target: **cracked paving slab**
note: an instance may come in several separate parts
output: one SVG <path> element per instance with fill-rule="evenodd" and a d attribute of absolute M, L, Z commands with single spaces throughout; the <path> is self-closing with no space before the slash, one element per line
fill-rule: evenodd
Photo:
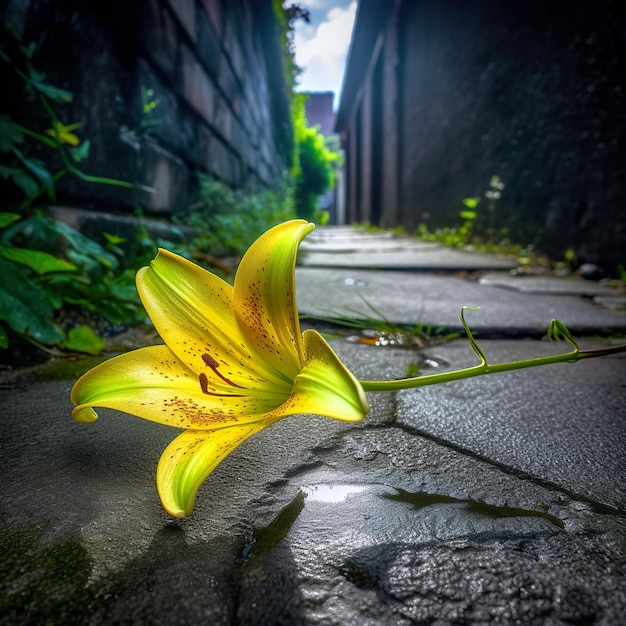
<path fill-rule="evenodd" d="M 486 269 L 493 270 L 508 270 L 516 267 L 516 261 L 505 256 L 457 249 L 444 246 L 437 242 L 425 242 L 414 237 L 398 236 L 388 232 L 367 233 L 352 229 L 318 228 L 301 243 L 298 263 L 303 266 L 334 269 L 338 267 L 389 270 L 464 270 L 469 271 Z"/>
<path fill-rule="evenodd" d="M 337 318 L 342 316 L 384 318 L 399 324 L 403 324 L 463 331 L 458 317 L 463 306 L 481 307 L 480 311 L 468 313 L 466 318 L 471 328 L 484 334 L 511 336 L 518 334 L 537 336 L 546 331 L 553 317 L 559 319 L 574 332 L 587 333 L 605 331 L 626 332 L 626 312 L 594 305 L 591 299 L 577 295 L 549 292 L 529 294 L 489 284 L 481 284 L 458 277 L 400 272 L 378 272 L 351 268 L 341 269 L 320 269 L 300 267 L 296 269 L 297 294 L 299 309 L 302 314 L 324 318 Z"/>
<path fill-rule="evenodd" d="M 4 623 L 89 623 L 333 624 L 498 623 L 558 624 L 573 623 L 618 624 L 626 608 L 626 532 L 623 515 L 596 506 L 606 495 L 619 496 L 621 487 L 602 483 L 595 474 L 611 472 L 616 484 L 620 480 L 610 459 L 620 444 L 620 431 L 607 430 L 604 448 L 578 441 L 567 472 L 572 476 L 585 469 L 583 451 L 601 459 L 591 474 L 598 479 L 589 494 L 546 473 L 552 457 L 541 445 L 547 434 L 526 419 L 525 446 L 509 459 L 490 458 L 491 450 L 475 447 L 496 432 L 507 433 L 496 414 L 491 422 L 485 421 L 481 402 L 537 407 L 538 416 L 548 409 L 559 417 L 553 427 L 565 437 L 573 418 L 561 401 L 569 390 L 590 377 L 589 389 L 575 398 L 577 413 L 593 425 L 612 404 L 592 393 L 593 375 L 611 385 L 613 367 L 621 377 L 624 362 L 605 359 L 591 363 L 596 371 L 580 370 L 585 363 L 563 366 L 568 374 L 548 375 L 549 366 L 540 370 L 545 384 L 522 371 L 491 395 L 452 391 L 454 383 L 408 393 L 370 394 L 372 413 L 362 424 L 346 424 L 315 416 L 293 416 L 249 439 L 220 465 L 201 488 L 193 517 L 173 521 L 160 508 L 153 479 L 159 455 L 176 432 L 172 429 L 106 410 L 94 425 L 76 424 L 70 419 L 69 379 L 37 383 L 30 374 L 0 392 L 1 511 L 3 580 L 0 587 Z M 335 340 L 331 344 L 359 378 L 402 377 L 418 353 L 411 350 L 380 348 Z M 462 341 L 426 349 L 438 358 L 439 367 L 461 366 L 474 357 Z M 515 342 L 501 350 L 497 341 L 482 346 L 493 357 L 522 356 L 555 346 L 536 342 Z M 535 454 L 533 473 L 520 464 L 530 452 Z M 550 389 L 555 397 L 547 405 L 538 398 Z M 472 423 L 460 443 L 464 422 Z"/>
<path fill-rule="evenodd" d="M 561 364 L 400 392 L 397 397 L 398 423 L 475 455 L 566 490 L 580 497 L 626 513 L 626 356 L 618 354 L 603 359 Z M 496 363 L 557 353 L 562 349 L 556 343 L 525 341 L 483 341 L 481 345 L 490 362 Z M 467 352 L 467 345 L 460 341 L 433 349 L 432 355 L 448 362 L 474 364 L 476 356 Z"/>

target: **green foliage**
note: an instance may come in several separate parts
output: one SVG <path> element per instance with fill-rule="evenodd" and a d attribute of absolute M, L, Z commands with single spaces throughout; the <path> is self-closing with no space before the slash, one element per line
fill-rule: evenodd
<path fill-rule="evenodd" d="M 25 340 L 40 346 L 53 346 L 95 354 L 102 350 L 105 341 L 86 325 L 68 321 L 76 318 L 111 325 L 129 325 L 144 321 L 145 313 L 140 303 L 135 285 L 135 271 L 153 258 L 159 245 L 187 256 L 201 255 L 202 249 L 177 250 L 170 242 L 154 241 L 140 218 L 134 242 L 103 232 L 103 243 L 98 243 L 62 222 L 50 218 L 30 207 L 44 195 L 55 201 L 55 182 L 69 173 L 85 181 L 130 186 L 123 182 L 85 174 L 75 166 L 89 155 L 89 140 L 81 141 L 76 132 L 81 124 L 61 122 L 52 105 L 71 101 L 72 93 L 45 83 L 45 75 L 36 71 L 31 62 L 34 45 L 25 46 L 15 39 L 16 63 L 3 47 L 0 58 L 14 69 L 35 105 L 39 105 L 49 128 L 33 130 L 6 116 L 0 116 L 0 176 L 11 182 L 22 197 L 17 203 L 18 212 L 0 212 L 0 348 L 7 348 L 13 339 Z M 197 244 L 217 256 L 227 254 L 240 255 L 254 239 L 271 226 L 293 216 L 288 193 L 236 194 L 220 184 L 205 177 L 201 179 L 201 200 L 188 219 L 202 234 Z M 162 122 L 152 117 L 159 104 L 152 89 L 142 89 L 142 118 L 134 132 L 140 135 Z M 47 163 L 61 163 L 59 170 Z"/>
<path fill-rule="evenodd" d="M 95 355 L 99 354 L 105 347 L 105 340 L 97 335 L 91 327 L 83 324 L 69 330 L 66 339 L 61 342 L 62 347 L 75 352 L 80 352 Z"/>
<path fill-rule="evenodd" d="M 354 223 L 353 226 L 355 228 L 363 231 L 367 233 L 375 234 L 381 231 L 380 227 L 368 221 L 365 221 L 361 223 Z"/>
<path fill-rule="evenodd" d="M 316 213 L 316 198 L 331 185 L 339 155 L 325 145 L 323 135 L 305 125 L 303 100 L 299 97 L 297 109 L 300 122 L 301 157 L 280 190 L 258 193 L 236 192 L 206 175 L 199 176 L 199 200 L 179 222 L 194 227 L 199 234 L 192 245 L 179 250 L 169 242 L 154 241 L 141 219 L 133 243 L 104 232 L 102 244 L 90 239 L 62 222 L 51 219 L 32 207 L 43 198 L 55 201 L 57 181 L 68 174 L 84 181 L 131 187 L 130 183 L 86 174 L 77 166 L 89 157 L 90 141 L 80 137 L 81 124 L 62 120 L 62 105 L 73 100 L 73 94 L 48 83 L 45 75 L 33 66 L 34 44 L 24 45 L 9 26 L 13 36 L 8 45 L 0 47 L 0 60 L 11 68 L 43 122 L 40 127 L 31 128 L 8 115 L 0 115 L 0 176 L 13 186 L 17 212 L 0 212 L 0 348 L 7 348 L 13 339 L 26 340 L 41 346 L 58 346 L 64 349 L 95 354 L 102 350 L 104 342 L 89 326 L 68 320 L 103 320 L 112 325 L 128 325 L 143 321 L 145 317 L 135 286 L 135 271 L 154 258 L 158 244 L 201 262 L 226 256 L 239 257 L 258 236 L 277 223 L 294 217 L 294 184 L 303 209 L 301 213 L 322 221 L 328 214 Z M 291 92 L 299 70 L 293 61 L 293 23 L 295 19 L 307 19 L 308 13 L 297 4 L 283 9 L 280 2 L 275 2 L 275 12 L 280 15 L 281 36 L 285 39 L 287 83 Z M 142 112 L 140 122 L 131 132 L 140 136 L 161 123 L 154 115 L 160 103 L 153 90 L 141 87 Z"/>
<path fill-rule="evenodd" d="M 318 197 L 334 185 L 336 169 L 341 165 L 341 156 L 338 151 L 328 147 L 326 139 L 317 128 L 308 126 L 304 111 L 306 96 L 297 93 L 294 97 L 293 111 L 297 159 L 296 157 L 293 173 L 295 182 L 295 194 L 294 198 L 297 215 L 311 221 L 321 221 L 317 209 Z"/>
<path fill-rule="evenodd" d="M 282 0 L 272 0 L 272 5 L 275 21 L 275 29 L 281 54 L 280 60 L 281 80 L 275 75 L 276 71 L 271 71 L 270 78 L 270 88 L 275 94 L 274 102 L 275 106 L 274 117 L 277 133 L 276 137 L 278 150 L 284 157 L 284 162 L 288 169 L 292 170 L 297 162 L 297 148 L 294 133 L 294 124 L 293 107 L 294 91 L 301 69 L 295 62 L 294 27 L 296 20 L 301 19 L 308 23 L 310 15 L 308 10 L 298 3 L 288 4 Z"/>
<path fill-rule="evenodd" d="M 459 216 L 463 220 L 461 224 L 437 229 L 433 232 L 429 231 L 428 227 L 423 223 L 418 226 L 417 234 L 424 241 L 436 241 L 452 247 L 463 247 L 471 244 L 476 247 L 489 247 L 496 250 L 506 238 L 508 233 L 503 229 L 497 232 L 495 227 L 496 213 L 496 203 L 501 197 L 501 193 L 505 186 L 496 174 L 490 179 L 489 188 L 484 195 L 488 199 L 486 212 L 481 213 L 478 209 L 481 202 L 481 197 L 465 197 L 462 202 L 466 209 L 460 211 Z"/>
<path fill-rule="evenodd" d="M 69 226 L 38 213 L 26 218 L 10 213 L 0 214 L 0 347 L 8 347 L 8 329 L 17 335 L 40 344 L 51 345 L 58 344 L 70 349 L 96 353 L 102 349 L 103 341 L 91 330 L 71 330 L 67 335 L 59 320 L 60 312 L 73 308 L 89 311 L 113 324 L 132 324 L 143 320 L 144 314 L 134 286 L 134 270 L 120 271 L 119 254 L 112 252 Z"/>
<path fill-rule="evenodd" d="M 417 234 L 419 238 L 425 241 L 435 241 L 451 247 L 463 247 L 469 244 L 469 236 L 474 219 L 466 219 L 463 223 L 458 226 L 438 228 L 434 231 L 430 232 L 425 224 L 419 224 Z"/>
<path fill-rule="evenodd" d="M 194 240 L 194 250 L 189 253 L 201 259 L 207 255 L 220 257 L 225 256 L 240 257 L 250 244 L 264 232 L 280 222 L 293 218 L 294 214 L 287 182 L 283 186 L 283 190 L 254 193 L 242 191 L 236 192 L 207 174 L 199 174 L 199 200 L 191 208 L 189 212 L 178 219 L 183 223 L 196 229 L 198 235 Z"/>
<path fill-rule="evenodd" d="M 273 0 L 272 4 L 278 30 L 280 48 L 283 52 L 282 61 L 284 81 L 288 88 L 289 93 L 292 93 L 301 70 L 295 63 L 294 40 L 294 22 L 298 19 L 304 19 L 308 24 L 309 18 L 309 11 L 297 3 L 288 6 L 281 0 Z"/>
<path fill-rule="evenodd" d="M 102 349 L 104 341 L 85 325 L 67 329 L 61 325 L 61 312 L 72 308 L 85 310 L 112 323 L 133 323 L 144 317 L 134 285 L 134 273 L 120 268 L 120 250 L 107 249 L 64 223 L 49 218 L 30 207 L 44 195 L 54 202 L 56 181 L 69 174 L 88 182 L 131 187 L 127 182 L 85 174 L 77 165 L 88 157 L 90 144 L 88 140 L 83 141 L 74 133 L 81 127 L 79 123 L 62 123 L 54 107 L 72 101 L 73 93 L 49 84 L 44 74 L 33 66 L 34 43 L 24 45 L 9 23 L 6 43 L 0 50 L 0 60 L 11 68 L 32 104 L 39 107 L 41 116 L 50 127 L 33 130 L 6 115 L 0 116 L 0 176 L 13 184 L 17 195 L 16 206 L 19 212 L 0 212 L 0 348 L 8 348 L 11 335 L 42 345 L 59 345 L 67 349 L 95 353 Z M 50 163 L 60 164 L 53 168 Z"/>
<path fill-rule="evenodd" d="M 152 129 L 163 124 L 163 120 L 154 115 L 161 102 L 157 97 L 154 89 L 142 86 L 140 94 L 141 96 L 141 111 L 139 120 L 135 126 L 128 132 L 137 139 L 145 136 Z"/>
<path fill-rule="evenodd" d="M 69 174 L 88 182 L 131 187 L 128 182 L 86 174 L 76 165 L 88 157 L 90 145 L 88 141 L 82 142 L 74 132 L 80 127 L 79 123 L 63 124 L 52 105 L 71 102 L 74 96 L 71 92 L 49 84 L 46 80 L 46 75 L 35 68 L 32 61 L 35 48 L 34 43 L 23 44 L 10 23 L 4 28 L 10 32 L 2 34 L 13 37 L 9 40 L 15 51 L 10 53 L 7 46 L 0 47 L 0 59 L 15 72 L 32 104 L 40 108 L 49 121 L 51 128 L 35 130 L 26 127 L 7 115 L 0 116 L 0 177 L 13 183 L 25 195 L 19 204 L 20 209 L 28 209 L 35 200 L 44 194 L 55 202 L 55 182 Z M 33 155 L 49 149 L 49 163 L 56 159 L 61 165 L 54 173 L 50 171 L 49 165 Z"/>
<path fill-rule="evenodd" d="M 478 214 L 475 210 L 480 202 L 480 197 L 469 197 L 462 200 L 463 204 L 467 207 L 467 210 L 462 210 L 459 214 L 462 219 L 471 221 L 477 218 Z"/>
<path fill-rule="evenodd" d="M 45 290 L 39 282 L 31 281 L 31 277 L 23 267 L 0 258 L 0 320 L 6 322 L 15 333 L 29 336 L 41 343 L 53 344 L 64 339 L 63 332 L 53 320 L 54 307 L 50 302 Z M 5 349 L 9 343 L 7 330 L 2 328 L 0 345 Z"/>

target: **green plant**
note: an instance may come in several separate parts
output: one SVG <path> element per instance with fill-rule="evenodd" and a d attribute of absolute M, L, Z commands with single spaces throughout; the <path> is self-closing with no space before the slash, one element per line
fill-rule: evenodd
<path fill-rule="evenodd" d="M 80 123 L 63 124 L 51 103 L 67 103 L 72 101 L 73 95 L 70 91 L 57 87 L 46 82 L 46 75 L 35 68 L 32 61 L 35 50 L 35 43 L 24 44 L 17 35 L 12 25 L 8 24 L 5 28 L 13 35 L 14 55 L 4 45 L 0 50 L 0 60 L 10 67 L 21 82 L 28 98 L 39 105 L 51 126 L 42 130 L 32 130 L 7 115 L 0 116 L 0 177 L 10 181 L 22 191 L 24 197 L 17 208 L 28 209 L 36 199 L 46 193 L 53 202 L 55 198 L 55 183 L 63 177 L 69 174 L 87 182 L 127 187 L 132 186 L 129 182 L 86 174 L 77 165 L 88 157 L 90 146 L 89 140 L 82 142 L 74 132 L 80 127 Z M 50 166 L 35 155 L 42 149 L 48 148 L 52 150 L 48 162 L 56 158 L 60 164 L 54 173 L 50 171 Z"/>
<path fill-rule="evenodd" d="M 433 328 L 420 323 L 412 324 L 403 324 L 394 322 L 387 318 L 384 313 L 363 298 L 364 304 L 371 313 L 364 312 L 354 307 L 344 307 L 339 310 L 329 312 L 328 316 L 312 315 L 301 315 L 301 319 L 312 321 L 319 321 L 342 327 L 359 330 L 362 334 L 358 342 L 380 346 L 416 348 L 457 338 L 459 333 L 447 333 L 443 328 Z"/>
<path fill-rule="evenodd" d="M 102 340 L 92 331 L 83 328 L 79 331 L 64 327 L 62 314 L 71 309 L 83 310 L 112 324 L 132 324 L 143 320 L 144 316 L 134 285 L 135 268 L 119 271 L 119 256 L 65 224 L 37 212 L 26 219 L 15 213 L 0 213 L 0 347 L 7 348 L 9 344 L 9 331 L 31 342 L 47 345 L 60 345 L 68 349 L 99 353 L 103 346 Z"/>
<path fill-rule="evenodd" d="M 293 172 L 295 184 L 295 193 L 294 198 L 297 216 L 313 221 L 319 221 L 317 203 L 319 196 L 334 185 L 336 170 L 341 165 L 341 156 L 338 150 L 329 148 L 330 144 L 317 128 L 308 126 L 304 111 L 306 96 L 302 94 L 296 94 L 294 98 L 294 122 L 296 149 L 297 156 Z"/>
<path fill-rule="evenodd" d="M 378 233 L 381 230 L 379 226 L 375 225 L 368 221 L 363 221 L 365 222 L 357 223 L 353 224 L 353 228 L 354 227 L 367 233 L 374 234 Z"/>
<path fill-rule="evenodd" d="M 152 129 L 163 124 L 163 119 L 154 117 L 155 110 L 160 106 L 161 102 L 156 96 L 154 89 L 141 86 L 140 94 L 141 98 L 141 108 L 139 120 L 132 129 L 124 129 L 137 139 L 141 138 L 145 135 Z"/>
<path fill-rule="evenodd" d="M 505 230 L 497 231 L 495 226 L 496 220 L 496 203 L 501 197 L 501 193 L 505 186 L 498 175 L 494 175 L 490 180 L 488 189 L 484 194 L 488 201 L 486 214 L 482 214 L 477 210 L 482 199 L 478 196 L 465 198 L 461 201 L 466 208 L 459 212 L 459 217 L 463 220 L 460 225 L 448 226 L 431 231 L 423 223 L 418 226 L 417 233 L 420 238 L 426 241 L 436 241 L 452 247 L 461 247 L 469 245 L 493 250 L 502 249 L 507 234 Z"/>
<path fill-rule="evenodd" d="M 298 3 L 294 3 L 289 5 L 281 0 L 273 0 L 272 4 L 278 32 L 280 47 L 282 51 L 282 66 L 284 82 L 288 86 L 289 93 L 293 94 L 294 87 L 301 70 L 295 63 L 294 24 L 296 20 L 301 19 L 308 23 L 310 19 L 310 14 L 308 10 Z"/>
<path fill-rule="evenodd" d="M 285 181 L 281 190 L 260 192 L 234 191 L 208 174 L 202 173 L 198 175 L 199 189 L 199 199 L 186 214 L 178 218 L 178 221 L 195 229 L 197 233 L 191 255 L 201 260 L 208 254 L 214 257 L 232 256 L 240 257 L 255 239 L 271 227 L 294 216 L 290 196 L 288 181 Z"/>
<path fill-rule="evenodd" d="M 14 36 L 0 51 L 0 60 L 9 67 L 33 104 L 38 104 L 40 116 L 51 127 L 34 130 L 6 115 L 0 116 L 0 176 L 11 182 L 19 193 L 14 203 L 18 212 L 6 211 L 0 214 L 0 348 L 8 348 L 10 335 L 43 347 L 56 345 L 67 349 L 98 353 L 105 342 L 86 324 L 69 325 L 64 316 L 71 310 L 87 311 L 94 318 L 103 319 L 112 324 L 137 322 L 144 317 L 134 286 L 135 267 L 124 270 L 120 265 L 121 252 L 110 238 L 107 243 L 109 250 L 62 222 L 51 219 L 31 206 L 44 194 L 54 202 L 56 196 L 55 183 L 64 176 L 73 175 L 87 182 L 131 187 L 128 182 L 85 174 L 77 165 L 89 155 L 90 140 L 81 141 L 75 132 L 80 127 L 79 123 L 64 124 L 52 105 L 72 102 L 72 92 L 47 83 L 45 74 L 36 70 L 32 61 L 36 46 L 23 44 L 9 24 L 6 29 Z"/>

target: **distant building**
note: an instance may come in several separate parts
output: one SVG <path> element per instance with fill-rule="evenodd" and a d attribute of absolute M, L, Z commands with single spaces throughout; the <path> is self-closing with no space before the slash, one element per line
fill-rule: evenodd
<path fill-rule="evenodd" d="M 334 135 L 335 116 L 333 110 L 334 92 L 306 92 L 307 98 L 305 106 L 305 112 L 307 120 L 310 126 L 319 126 L 321 131 L 326 136 Z"/>

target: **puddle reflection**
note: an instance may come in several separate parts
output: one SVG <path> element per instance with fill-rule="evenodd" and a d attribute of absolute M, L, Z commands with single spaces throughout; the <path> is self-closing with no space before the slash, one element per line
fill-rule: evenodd
<path fill-rule="evenodd" d="M 564 523 L 561 519 L 549 514 L 545 512 L 512 507 L 491 505 L 480 501 L 468 499 L 458 499 L 450 496 L 420 492 L 411 492 L 396 488 L 396 494 L 383 494 L 382 497 L 388 499 L 411 504 L 415 510 L 438 504 L 460 504 L 464 505 L 472 512 L 494 518 L 519 517 L 540 517 L 547 520 L 559 528 L 564 529 Z"/>
<path fill-rule="evenodd" d="M 318 484 L 311 486 L 301 488 L 308 500 L 313 501 L 329 503 L 334 503 L 343 501 L 349 496 L 353 494 L 360 493 L 367 490 L 367 485 L 351 484 Z"/>

